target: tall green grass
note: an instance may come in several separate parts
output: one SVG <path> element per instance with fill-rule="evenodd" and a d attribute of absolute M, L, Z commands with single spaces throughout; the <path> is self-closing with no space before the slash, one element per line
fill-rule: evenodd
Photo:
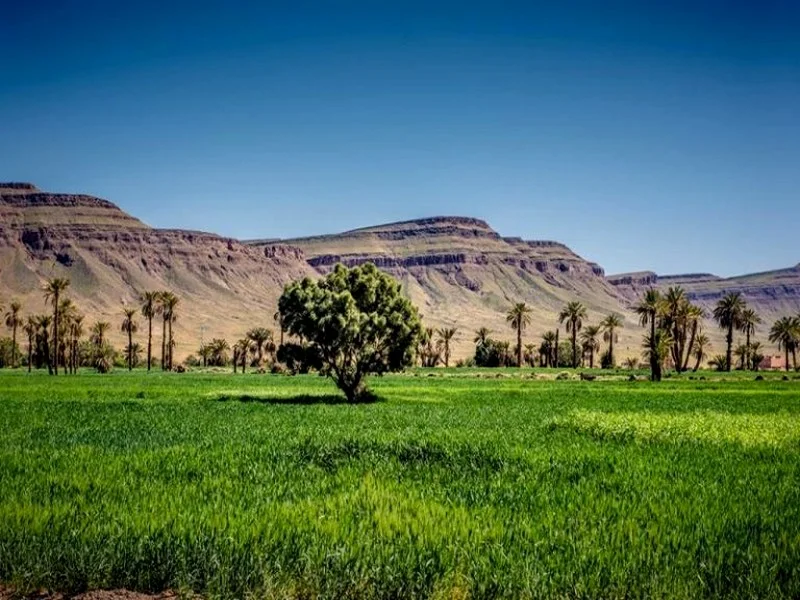
<path fill-rule="evenodd" d="M 537 381 L 506 373 L 453 370 L 385 377 L 371 383 L 382 402 L 356 406 L 340 404 L 330 382 L 315 376 L 124 374 L 56 378 L 20 373 L 0 373 L 0 580 L 24 592 L 41 587 L 66 591 L 121 587 L 150 592 L 175 587 L 221 597 L 428 598 L 673 597 L 800 598 L 800 382 L 734 377 L 718 381 L 670 380 L 658 385 L 635 381 Z"/>

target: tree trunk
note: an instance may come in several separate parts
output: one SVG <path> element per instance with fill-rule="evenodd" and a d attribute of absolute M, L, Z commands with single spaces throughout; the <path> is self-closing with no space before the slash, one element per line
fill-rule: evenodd
<path fill-rule="evenodd" d="M 577 349 L 577 331 L 575 321 L 572 324 L 572 364 L 573 368 L 578 368 Z"/>
<path fill-rule="evenodd" d="M 148 336 L 147 359 L 147 371 L 149 372 L 151 369 L 152 345 L 152 315 L 148 319 Z"/>
<path fill-rule="evenodd" d="M 590 349 L 589 359 L 590 365 L 590 369 L 594 369 L 593 364 L 594 351 L 593 347 L 591 348 Z"/>
<path fill-rule="evenodd" d="M 746 352 L 745 361 L 747 370 L 752 370 L 752 366 L 750 358 L 750 329 L 748 326 L 746 329 Z"/>
<path fill-rule="evenodd" d="M 237 365 L 239 357 L 238 356 L 238 352 L 234 350 L 233 357 L 233 373 L 236 374 L 238 365 Z"/>
<path fill-rule="evenodd" d="M 12 330 L 12 365 L 17 368 L 17 350 L 16 339 L 17 325 L 15 320 Z"/>
<path fill-rule="evenodd" d="M 517 327 L 517 342 L 518 340 L 517 349 L 517 357 L 518 367 L 521 368 L 522 366 L 522 346 L 521 327 Z"/>
<path fill-rule="evenodd" d="M 731 371 L 732 361 L 732 353 L 733 331 L 733 326 L 732 321 L 728 328 L 728 331 L 726 337 L 727 350 L 726 351 L 726 371 L 729 372 Z"/>
<path fill-rule="evenodd" d="M 697 372 L 701 363 L 702 359 L 702 354 L 698 354 L 696 358 L 696 362 L 694 368 L 693 367 L 693 372 Z"/>
<path fill-rule="evenodd" d="M 798 369 L 797 364 L 796 349 L 796 348 L 793 344 L 792 349 L 792 351 L 793 367 L 796 372 Z"/>
<path fill-rule="evenodd" d="M 129 326 L 128 331 L 128 363 L 129 371 L 132 371 L 132 332 Z"/>
<path fill-rule="evenodd" d="M 615 368 L 615 364 L 613 351 L 614 347 L 613 348 L 614 338 L 614 331 L 612 327 L 609 331 L 609 364 L 611 368 Z"/>
<path fill-rule="evenodd" d="M 28 373 L 30 373 L 32 368 L 33 350 L 33 338 L 29 336 L 28 357 Z"/>
<path fill-rule="evenodd" d="M 785 371 L 789 371 L 790 370 L 789 365 L 789 347 L 788 345 L 784 345 L 785 353 Z"/>
<path fill-rule="evenodd" d="M 165 316 L 162 322 L 162 341 L 161 364 L 162 372 L 166 367 L 166 325 L 167 319 Z"/>
<path fill-rule="evenodd" d="M 559 330 L 557 327 L 556 333 L 555 344 L 553 352 L 554 360 L 554 367 L 557 368 L 559 367 Z"/>
<path fill-rule="evenodd" d="M 173 348 L 174 344 L 172 326 L 172 320 L 170 317 L 168 325 L 169 338 L 168 345 L 168 354 L 169 358 L 168 363 L 168 370 L 172 371 L 173 367 Z"/>
<path fill-rule="evenodd" d="M 686 371 L 688 368 L 689 359 L 691 355 L 695 340 L 698 327 L 698 321 L 694 320 L 688 346 L 686 349 L 686 354 L 683 366 L 683 370 Z"/>
<path fill-rule="evenodd" d="M 660 369 L 659 362 L 657 355 L 657 349 L 655 335 L 655 314 L 651 314 L 651 325 L 650 350 L 651 381 L 660 381 Z"/>
<path fill-rule="evenodd" d="M 59 312 L 58 307 L 59 299 L 59 295 L 55 293 L 54 298 L 54 331 L 53 335 L 54 339 L 54 345 L 55 371 L 55 375 L 58 375 L 58 358 L 59 336 Z"/>

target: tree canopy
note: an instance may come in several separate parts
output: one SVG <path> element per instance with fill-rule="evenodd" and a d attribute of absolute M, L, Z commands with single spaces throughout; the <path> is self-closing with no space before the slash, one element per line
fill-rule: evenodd
<path fill-rule="evenodd" d="M 367 263 L 350 269 L 338 264 L 330 274 L 318 281 L 307 278 L 286 287 L 279 301 L 279 310 L 287 332 L 302 339 L 316 350 L 321 360 L 321 372 L 331 377 L 351 403 L 366 398 L 365 377 L 369 374 L 381 374 L 392 371 L 398 371 L 412 364 L 421 326 L 417 310 L 410 301 L 402 296 L 400 286 L 393 278 L 381 272 L 373 264 Z"/>

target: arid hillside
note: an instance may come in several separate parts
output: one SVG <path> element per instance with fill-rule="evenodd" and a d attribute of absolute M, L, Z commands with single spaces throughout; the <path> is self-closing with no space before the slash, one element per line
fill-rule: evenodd
<path fill-rule="evenodd" d="M 632 316 L 624 308 L 616 288 L 607 282 L 601 267 L 580 257 L 563 244 L 551 241 L 532 241 L 503 237 L 484 221 L 465 217 L 435 217 L 359 229 L 338 234 L 282 241 L 302 250 L 311 266 L 323 274 L 340 262 L 349 266 L 369 261 L 396 277 L 423 314 L 427 324 L 434 327 L 453 326 L 458 327 L 456 357 L 471 353 L 474 330 L 481 326 L 490 327 L 495 337 L 512 340 L 513 332 L 505 321 L 505 313 L 513 302 L 525 301 L 533 307 L 532 323 L 528 332 L 529 340 L 538 342 L 541 333 L 556 326 L 558 312 L 569 300 L 580 299 L 589 309 L 589 322 L 595 322 L 610 312 L 617 312 L 627 317 L 627 330 L 623 335 L 623 342 L 634 344 L 632 351 L 636 352 L 634 334 L 639 335 Z M 258 248 L 274 241 L 251 241 Z"/>
<path fill-rule="evenodd" d="M 46 310 L 40 288 L 47 278 L 58 276 L 68 277 L 71 282 L 67 295 L 75 301 L 89 323 L 101 319 L 110 322 L 115 336 L 111 339 L 121 346 L 123 337 L 119 330 L 123 305 L 135 303 L 141 291 L 152 289 L 171 289 L 180 297 L 176 327 L 176 356 L 183 357 L 195 351 L 200 339 L 222 336 L 232 341 L 243 335 L 247 328 L 257 325 L 272 326 L 278 296 L 287 282 L 314 273 L 298 249 L 281 244 L 271 244 L 257 248 L 209 233 L 154 229 L 127 214 L 110 202 L 90 196 L 44 193 L 29 184 L 0 184 L 0 301 L 15 297 L 23 300 L 25 313 Z"/>
<path fill-rule="evenodd" d="M 570 300 L 580 300 L 589 308 L 589 324 L 614 311 L 625 318 L 617 356 L 639 355 L 642 331 L 630 307 L 648 286 L 682 285 L 693 299 L 709 309 L 725 291 L 740 291 L 765 319 L 758 335 L 763 339 L 769 324 L 778 316 L 800 312 L 800 267 L 726 279 L 707 274 L 664 276 L 643 272 L 606 277 L 600 266 L 581 257 L 559 242 L 504 237 L 482 220 L 465 217 L 433 217 L 354 230 L 343 233 L 290 240 L 260 240 L 244 242 L 202 232 L 154 229 L 107 201 L 88 195 L 47 193 L 25 183 L 0 183 L 0 302 L 20 297 L 25 313 L 45 311 L 41 287 L 48 278 L 61 275 L 72 280 L 68 293 L 89 321 L 104 320 L 111 322 L 114 344 L 123 345 L 119 328 L 123 305 L 135 303 L 142 290 L 170 289 L 180 297 L 176 330 L 178 359 L 196 351 L 201 339 L 224 337 L 233 342 L 252 326 L 276 327 L 272 317 L 284 284 L 304 276 L 316 277 L 329 271 L 337 262 L 352 265 L 370 261 L 397 278 L 421 311 L 428 327 L 458 327 L 454 348 L 454 358 L 470 355 L 475 328 L 487 326 L 496 338 L 512 340 L 513 334 L 504 317 L 511 304 L 522 300 L 534 308 L 526 342 L 538 342 L 542 333 L 557 326 L 556 313 Z M 705 327 L 719 351 L 723 336 L 710 320 Z"/>

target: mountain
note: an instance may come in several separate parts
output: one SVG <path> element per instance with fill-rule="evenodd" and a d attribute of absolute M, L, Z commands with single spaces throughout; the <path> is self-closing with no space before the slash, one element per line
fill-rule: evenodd
<path fill-rule="evenodd" d="M 704 274 L 662 276 L 647 271 L 606 277 L 601 266 L 581 257 L 560 242 L 503 237 L 482 220 L 466 217 L 442 216 L 368 227 L 336 234 L 286 240 L 255 240 L 244 242 L 204 232 L 152 228 L 106 200 L 87 195 L 47 193 L 27 183 L 0 183 L 0 303 L 16 296 L 23 301 L 26 313 L 45 311 L 41 287 L 49 277 L 64 276 L 72 280 L 68 294 L 86 315 L 88 323 L 101 319 L 112 323 L 114 343 L 121 347 L 124 339 L 118 330 L 123 305 L 136 302 L 142 290 L 171 289 L 181 298 L 176 327 L 176 355 L 181 358 L 197 350 L 200 340 L 223 336 L 232 343 L 253 326 L 275 327 L 272 317 L 284 284 L 305 276 L 318 277 L 340 262 L 350 266 L 370 261 L 397 278 L 431 327 L 457 327 L 453 357 L 471 355 L 475 328 L 488 326 L 496 337 L 511 341 L 514 335 L 505 320 L 505 313 L 513 302 L 526 301 L 534 310 L 525 341 L 538 342 L 543 331 L 556 327 L 558 311 L 570 300 L 580 299 L 589 309 L 587 324 L 615 311 L 626 320 L 617 348 L 620 356 L 641 354 L 641 329 L 630 307 L 648 286 L 682 285 L 693 299 L 709 309 L 725 291 L 739 290 L 764 318 L 759 337 L 778 316 L 800 312 L 800 267 L 730 278 Z M 705 327 L 717 349 L 721 348 L 722 334 L 710 321 Z M 140 320 L 140 341 L 145 324 Z"/>
<path fill-rule="evenodd" d="M 274 326 L 272 319 L 283 286 L 294 279 L 315 274 L 298 249 L 282 244 L 266 244 L 258 248 L 210 233 L 152 228 L 126 213 L 111 202 L 87 195 L 45 193 L 30 184 L 0 182 L 0 301 L 16 296 L 23 301 L 26 313 L 45 311 L 40 287 L 49 277 L 64 276 L 72 281 L 68 293 L 90 322 L 101 319 L 110 322 L 115 333 L 114 342 L 122 346 L 122 334 L 118 332 L 123 304 L 136 304 L 140 292 L 150 289 L 171 289 L 181 297 L 176 326 L 176 355 L 183 357 L 195 351 L 201 338 L 226 337 L 231 342 L 244 334 L 247 328 L 258 325 Z M 140 333 L 146 326 L 140 318 Z"/>
<path fill-rule="evenodd" d="M 488 326 L 497 337 L 510 340 L 514 335 L 505 320 L 505 313 L 513 302 L 526 301 L 533 309 L 529 340 L 536 341 L 544 330 L 555 328 L 558 311 L 570 300 L 580 298 L 589 308 L 590 320 L 595 321 L 610 312 L 626 313 L 616 288 L 607 281 L 601 267 L 580 257 L 563 244 L 551 241 L 532 241 L 503 237 L 480 219 L 448 216 L 413 220 L 353 230 L 338 234 L 283 240 L 287 244 L 301 249 L 310 265 L 323 275 L 339 263 L 350 266 L 370 261 L 397 278 L 423 314 L 426 324 L 433 327 L 454 326 L 458 328 L 456 339 L 456 356 L 465 356 L 472 352 L 474 330 L 481 326 Z M 247 242 L 256 247 L 272 244 L 274 240 Z M 630 317 L 628 327 L 633 330 L 635 321 Z"/>

